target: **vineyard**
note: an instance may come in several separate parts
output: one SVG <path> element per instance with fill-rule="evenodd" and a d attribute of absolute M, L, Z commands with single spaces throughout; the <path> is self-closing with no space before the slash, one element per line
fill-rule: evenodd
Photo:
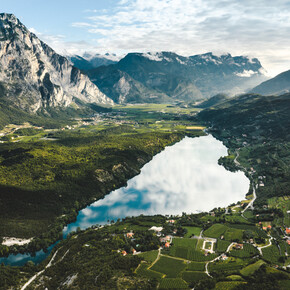
<path fill-rule="evenodd" d="M 216 247 L 217 252 L 222 253 L 224 253 L 227 249 L 230 244 L 230 242 L 228 241 L 218 239 L 217 242 L 217 249 Z"/>
<path fill-rule="evenodd" d="M 180 278 L 165 278 L 161 280 L 160 284 L 159 289 L 188 289 L 188 286 L 185 281 Z"/>
<path fill-rule="evenodd" d="M 237 250 L 235 250 L 235 249 L 230 252 L 230 255 L 234 257 L 244 258 L 248 258 L 259 254 L 259 252 L 253 245 L 245 243 L 244 245 L 243 243 L 243 249 Z"/>
<path fill-rule="evenodd" d="M 182 273 L 182 277 L 185 281 L 189 283 L 196 282 L 200 280 L 206 279 L 208 277 L 206 273 L 202 272 L 186 271 Z"/>
<path fill-rule="evenodd" d="M 199 262 L 192 262 L 189 264 L 188 265 L 187 269 L 190 271 L 204 271 L 205 269 L 205 263 Z"/>
<path fill-rule="evenodd" d="M 169 278 L 174 278 L 178 277 L 179 273 L 183 270 L 185 269 L 186 265 L 182 260 L 179 260 L 163 256 L 157 261 L 157 262 L 151 269 L 151 270 L 166 274 L 166 277 Z"/>
<path fill-rule="evenodd" d="M 162 274 L 158 272 L 156 272 L 147 268 L 149 266 L 145 263 L 141 263 L 136 272 L 138 275 L 149 278 L 153 279 L 151 278 L 161 279 L 163 275 L 164 274 Z"/>
<path fill-rule="evenodd" d="M 204 232 L 204 236 L 210 237 L 213 238 L 220 238 L 221 234 L 222 236 L 228 228 L 227 226 L 220 224 L 215 224 L 210 227 L 210 228 L 205 231 Z"/>
<path fill-rule="evenodd" d="M 272 245 L 263 249 L 262 250 L 263 255 L 263 259 L 270 263 L 274 263 L 278 264 L 279 263 L 278 260 L 280 256 L 279 250 L 276 245 Z"/>
<path fill-rule="evenodd" d="M 139 257 L 143 257 L 145 261 L 149 262 L 150 263 L 154 262 L 156 259 L 158 255 L 158 250 L 152 250 L 154 251 L 150 251 L 139 254 Z"/>

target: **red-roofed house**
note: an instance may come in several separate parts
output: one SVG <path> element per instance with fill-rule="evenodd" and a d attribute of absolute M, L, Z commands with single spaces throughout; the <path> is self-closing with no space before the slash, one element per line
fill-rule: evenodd
<path fill-rule="evenodd" d="M 290 228 L 286 228 L 286 234 L 289 235 L 290 235 Z"/>
<path fill-rule="evenodd" d="M 271 225 L 268 225 L 267 228 L 270 229 L 271 229 Z"/>
<path fill-rule="evenodd" d="M 130 232 L 126 234 L 127 238 L 133 238 L 134 234 L 133 232 Z"/>
<path fill-rule="evenodd" d="M 165 245 L 166 248 L 169 248 L 170 247 L 170 243 L 168 242 L 166 242 Z"/>
<path fill-rule="evenodd" d="M 127 255 L 127 252 L 126 251 L 122 251 L 122 255 L 125 256 Z"/>
<path fill-rule="evenodd" d="M 265 226 L 263 226 L 263 230 L 265 230 L 266 232 L 267 228 L 266 226 Z"/>

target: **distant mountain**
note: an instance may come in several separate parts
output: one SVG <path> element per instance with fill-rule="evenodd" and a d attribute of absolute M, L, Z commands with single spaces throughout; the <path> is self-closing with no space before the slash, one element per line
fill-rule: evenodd
<path fill-rule="evenodd" d="M 290 70 L 289 70 L 280 74 L 273 78 L 262 83 L 249 91 L 252 93 L 257 93 L 263 95 L 279 95 L 290 92 Z"/>
<path fill-rule="evenodd" d="M 135 80 L 127 73 L 117 69 L 113 66 L 104 66 L 88 71 L 87 73 L 92 82 L 98 86 L 104 93 L 112 98 L 114 102 L 121 104 L 124 103 L 131 103 L 166 102 L 170 102 L 170 98 L 166 94 L 155 91 L 145 86 L 141 83 Z"/>
<path fill-rule="evenodd" d="M 76 55 L 66 56 L 72 63 L 73 65 L 81 70 L 88 70 L 96 68 L 105 65 L 105 66 L 113 64 L 116 64 L 120 59 L 121 58 L 115 55 L 116 54 L 112 54 L 106 53 L 105 55 L 97 54 L 84 53 L 82 56 Z"/>
<path fill-rule="evenodd" d="M 217 105 L 230 99 L 231 98 L 227 95 L 223 94 L 218 94 L 202 102 L 197 105 L 196 106 L 196 107 L 201 108 L 208 108 Z"/>
<path fill-rule="evenodd" d="M 105 67 L 101 67 L 97 70 L 90 70 L 88 74 L 93 82 L 99 86 L 102 91 L 115 100 L 119 100 L 124 103 L 129 102 L 138 102 L 139 100 L 134 100 L 134 95 L 138 96 L 139 92 L 135 90 L 133 83 L 138 81 L 138 86 L 143 85 L 143 93 L 147 90 L 146 94 L 150 97 L 145 99 L 149 102 L 168 102 L 184 101 L 189 102 L 203 100 L 219 93 L 226 93 L 232 95 L 244 92 L 254 85 L 266 79 L 261 65 L 257 58 L 252 59 L 243 56 L 233 57 L 229 54 L 220 56 L 216 56 L 211 53 L 186 57 L 181 56 L 171 52 L 166 52 L 152 53 L 129 53 L 116 64 Z M 130 76 L 130 98 L 116 90 L 114 88 L 123 76 L 121 73 L 118 77 L 104 83 L 100 81 L 102 74 L 107 75 L 113 74 L 117 70 L 126 73 L 126 76 Z"/>
<path fill-rule="evenodd" d="M 2 101 L 6 100 L 18 107 L 28 112 L 34 112 L 59 107 L 67 107 L 72 105 L 76 106 L 76 103 L 86 103 L 113 104 L 113 101 L 101 92 L 96 85 L 93 84 L 86 75 L 82 74 L 79 69 L 72 66 L 66 58 L 57 54 L 48 46 L 40 40 L 32 33 L 12 14 L 0 13 L 0 78 L 1 88 L 0 97 Z"/>

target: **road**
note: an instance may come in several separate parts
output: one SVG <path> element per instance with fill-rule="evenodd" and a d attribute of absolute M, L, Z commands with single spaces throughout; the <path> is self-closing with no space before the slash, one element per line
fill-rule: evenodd
<path fill-rule="evenodd" d="M 254 209 L 254 206 L 253 205 L 256 199 L 256 195 L 255 184 L 253 184 L 253 198 L 248 204 L 244 210 L 242 210 L 241 215 L 246 219 L 243 214 L 247 209 L 250 209 L 248 208 Z M 236 156 L 234 160 L 234 163 L 238 166 L 242 168 L 245 172 L 247 172 L 246 168 L 241 165 L 237 160 L 238 156 L 239 158 L 239 153 L 240 152 L 236 151 Z"/>
<path fill-rule="evenodd" d="M 22 286 L 21 290 L 23 290 L 27 288 L 36 278 L 44 272 L 47 268 L 51 267 L 52 263 L 54 260 L 59 250 L 59 248 L 54 254 L 49 262 L 44 269 L 37 273 L 32 277 Z"/>
<path fill-rule="evenodd" d="M 269 244 L 261 247 L 257 247 L 257 248 L 259 251 L 262 256 L 263 254 L 262 253 L 262 249 L 265 248 L 266 248 L 272 245 L 272 243 L 273 237 L 271 236 L 270 235 Z"/>

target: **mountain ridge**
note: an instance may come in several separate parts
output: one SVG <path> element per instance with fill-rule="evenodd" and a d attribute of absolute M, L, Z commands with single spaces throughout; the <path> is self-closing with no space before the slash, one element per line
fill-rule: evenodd
<path fill-rule="evenodd" d="M 35 113 L 42 108 L 53 107 L 67 107 L 74 104 L 74 100 L 78 99 L 86 103 L 113 104 L 113 101 L 106 96 L 90 81 L 88 77 L 80 72 L 80 70 L 72 66 L 66 58 L 58 54 L 34 34 L 29 31 L 13 14 L 1 13 L 0 16 L 0 81 L 4 89 L 1 98 L 7 99 L 13 102 L 15 106 L 29 112 Z"/>
<path fill-rule="evenodd" d="M 270 79 L 262 83 L 250 90 L 250 93 L 256 93 L 266 95 L 279 95 L 290 92 L 290 70 L 289 70 L 279 74 L 273 78 Z"/>
<path fill-rule="evenodd" d="M 201 101 L 209 98 L 219 93 L 224 93 L 232 95 L 243 93 L 266 79 L 262 65 L 257 58 L 249 58 L 245 56 L 231 56 L 231 54 L 216 56 L 212 53 L 208 53 L 186 57 L 177 54 L 173 52 L 149 52 L 147 53 L 129 53 L 117 63 L 107 66 L 101 66 L 96 69 L 89 69 L 85 71 L 93 82 L 105 93 L 115 101 L 121 100 L 120 103 L 145 101 L 161 103 L 166 102 L 172 103 L 180 101 L 190 102 L 195 101 Z M 114 75 L 117 71 L 122 72 L 119 79 L 115 79 L 110 82 L 103 83 L 101 80 L 110 74 Z M 150 97 L 142 98 L 139 97 L 139 90 L 134 89 L 142 84 L 143 93 Z M 123 86 L 120 91 L 120 80 L 125 72 L 130 81 L 123 81 Z M 123 90 L 131 93 L 122 94 Z M 79 64 L 74 64 L 80 68 Z"/>

